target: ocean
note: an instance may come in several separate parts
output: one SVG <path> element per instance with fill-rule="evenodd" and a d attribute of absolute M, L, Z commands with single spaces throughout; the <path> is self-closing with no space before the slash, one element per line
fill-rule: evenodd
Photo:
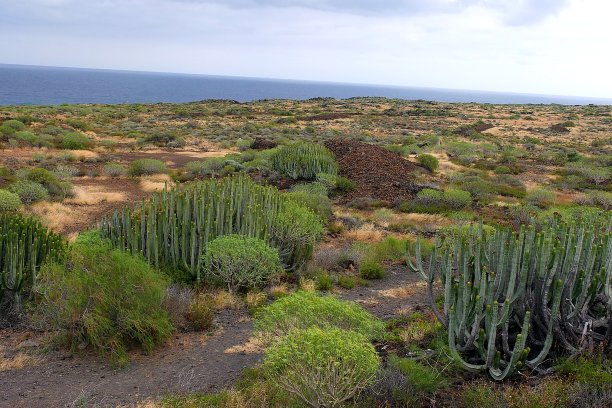
<path fill-rule="evenodd" d="M 87 103 L 110 104 L 129 103 L 188 102 L 212 99 L 225 99 L 243 102 L 266 99 L 288 99 L 301 100 L 318 97 L 331 97 L 339 99 L 355 97 L 383 97 L 410 100 L 422 100 L 446 102 L 468 102 L 506 104 L 547 104 L 551 103 L 571 105 L 596 104 L 612 104 L 612 99 L 475 91 L 429 88 L 381 86 L 323 82 L 264 79 L 255 78 L 108 70 L 33 66 L 0 64 L 0 105 L 49 105 Z"/>

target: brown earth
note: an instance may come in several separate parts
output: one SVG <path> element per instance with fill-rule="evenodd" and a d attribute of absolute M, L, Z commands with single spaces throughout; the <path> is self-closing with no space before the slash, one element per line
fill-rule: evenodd
<path fill-rule="evenodd" d="M 389 202 L 411 199 L 420 189 L 413 179 L 424 172 L 422 168 L 406 160 L 397 154 L 380 147 L 353 140 L 343 139 L 328 140 L 325 144 L 335 155 L 339 165 L 340 174 L 355 182 L 357 186 L 355 190 L 344 195 L 340 201 L 348 202 L 356 198 L 369 197 Z"/>
<path fill-rule="evenodd" d="M 251 336 L 252 323 L 245 311 L 222 311 L 216 318 L 217 332 L 211 335 L 203 333 L 179 333 L 167 344 L 149 355 L 142 355 L 136 352 L 132 353 L 132 364 L 126 368 L 112 368 L 93 353 L 74 355 L 60 351 L 42 352 L 44 342 L 37 333 L 7 329 L 0 330 L 0 359 L 9 359 L 20 353 L 35 356 L 32 363 L 6 370 L 0 370 L 0 407 L 21 408 L 76 406 L 109 407 L 134 406 L 140 401 L 154 399 L 170 393 L 177 394 L 193 392 L 213 392 L 231 386 L 239 377 L 245 368 L 254 366 L 261 361 L 262 355 L 261 349 Z M 383 279 L 371 282 L 369 286 L 362 286 L 349 290 L 338 289 L 337 294 L 344 299 L 355 301 L 374 314 L 383 319 L 400 315 L 425 304 L 425 286 L 418 276 L 399 264 L 391 267 Z"/>

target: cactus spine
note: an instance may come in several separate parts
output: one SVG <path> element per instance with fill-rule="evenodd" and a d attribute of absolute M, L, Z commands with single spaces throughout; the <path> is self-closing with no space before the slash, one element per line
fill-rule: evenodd
<path fill-rule="evenodd" d="M 487 371 L 495 380 L 502 380 L 524 365 L 535 370 L 545 361 L 554 342 L 571 355 L 597 343 L 612 344 L 612 226 L 610 217 L 605 219 L 577 219 L 566 223 L 554 218 L 538 232 L 533 225 L 524 226 L 517 232 L 501 229 L 489 234 L 484 232 L 481 225 L 465 234 L 457 234 L 444 238 L 437 238 L 426 271 L 422 261 L 420 240 L 417 239 L 414 264 L 408 252 L 407 261 L 410 269 L 421 274 L 428 282 L 429 299 L 434 312 L 448 332 L 448 343 L 455 358 L 466 370 Z M 444 302 L 442 310 L 436 307 L 434 291 L 438 278 L 442 286 Z"/>

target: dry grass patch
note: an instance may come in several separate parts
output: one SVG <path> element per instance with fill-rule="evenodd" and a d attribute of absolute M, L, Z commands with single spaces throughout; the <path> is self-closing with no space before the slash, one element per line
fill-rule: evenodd
<path fill-rule="evenodd" d="M 74 186 L 73 190 L 76 197 L 65 199 L 63 203 L 77 205 L 96 205 L 105 202 L 121 202 L 126 200 L 125 194 L 117 191 L 107 191 L 104 187 L 91 185 Z"/>
<path fill-rule="evenodd" d="M 0 357 L 0 372 L 18 370 L 31 366 L 36 365 L 39 360 L 34 357 L 30 355 L 20 352 L 11 358 L 4 357 Z"/>
<path fill-rule="evenodd" d="M 169 175 L 165 174 L 155 174 L 157 175 L 145 176 L 141 177 L 140 180 L 139 185 L 141 189 L 146 192 L 155 192 L 160 191 L 167 187 L 170 188 L 173 184 L 172 180 Z"/>

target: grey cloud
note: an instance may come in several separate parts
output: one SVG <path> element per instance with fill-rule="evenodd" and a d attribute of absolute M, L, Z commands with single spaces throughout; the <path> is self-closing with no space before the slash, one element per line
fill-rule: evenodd
<path fill-rule="evenodd" d="M 296 7 L 340 13 L 378 16 L 401 15 L 447 13 L 456 13 L 475 6 L 492 9 L 500 13 L 504 21 L 511 25 L 523 25 L 535 23 L 555 14 L 569 5 L 569 0 L 516 0 L 512 1 L 504 0 L 389 0 L 383 1 L 361 0 L 169 0 L 178 2 L 191 3 L 211 3 L 229 7 L 242 9 L 267 7 L 272 8 L 287 8 Z"/>

